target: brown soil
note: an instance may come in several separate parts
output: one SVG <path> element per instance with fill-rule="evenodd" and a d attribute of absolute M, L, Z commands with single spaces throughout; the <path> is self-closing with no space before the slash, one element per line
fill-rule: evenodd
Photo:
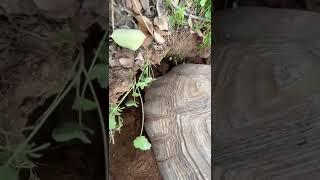
<path fill-rule="evenodd" d="M 132 143 L 135 137 L 139 135 L 141 126 L 141 113 L 139 108 L 130 108 L 124 112 L 124 125 L 121 130 L 123 133 L 115 135 L 115 144 L 111 145 L 110 152 L 110 162 L 109 160 L 110 168 L 110 172 L 112 180 L 150 180 L 148 179 L 157 180 L 161 180 L 160 174 L 152 151 L 140 151 L 135 149 Z"/>

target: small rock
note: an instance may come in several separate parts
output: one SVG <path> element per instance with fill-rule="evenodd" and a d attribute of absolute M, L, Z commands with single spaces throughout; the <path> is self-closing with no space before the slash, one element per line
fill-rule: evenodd
<path fill-rule="evenodd" d="M 134 59 L 132 58 L 121 58 L 120 57 L 119 62 L 121 65 L 122 66 L 126 68 L 130 68 L 133 67 L 134 63 Z"/>

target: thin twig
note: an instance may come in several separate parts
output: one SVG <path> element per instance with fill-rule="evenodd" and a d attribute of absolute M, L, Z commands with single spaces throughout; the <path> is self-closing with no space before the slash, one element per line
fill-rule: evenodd
<path fill-rule="evenodd" d="M 143 131 L 144 125 L 144 119 L 145 121 L 144 116 L 144 110 L 143 101 L 139 88 L 138 89 L 138 90 L 141 102 L 142 116 L 142 124 L 140 134 L 141 137 Z"/>
<path fill-rule="evenodd" d="M 98 58 L 99 52 L 100 54 L 101 49 L 105 42 L 108 34 L 106 31 L 101 41 L 100 42 L 94 57 L 88 70 L 88 74 L 90 74 L 94 66 L 95 65 Z M 81 97 L 84 97 L 84 92 L 85 94 L 86 88 L 87 87 L 89 80 L 90 82 L 90 78 L 86 78 L 84 83 L 81 95 Z"/>
<path fill-rule="evenodd" d="M 114 20 L 114 0 L 111 0 L 111 15 L 112 27 L 112 31 L 116 30 L 115 29 Z"/>

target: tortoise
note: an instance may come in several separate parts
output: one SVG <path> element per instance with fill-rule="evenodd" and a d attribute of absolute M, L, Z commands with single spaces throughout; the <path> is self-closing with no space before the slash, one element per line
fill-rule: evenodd
<path fill-rule="evenodd" d="M 211 66 L 202 64 L 183 64 L 175 67 L 168 73 L 160 77 L 146 90 L 145 97 L 145 111 L 146 119 L 145 128 L 153 146 L 153 150 L 156 158 L 161 175 L 166 180 L 172 179 L 173 180 L 207 180 L 211 179 Z"/>
<path fill-rule="evenodd" d="M 304 179 L 313 180 L 319 179 L 320 175 L 320 142 L 320 84 L 318 79 L 320 75 L 320 23 L 320 14 L 300 10 L 276 9 L 257 7 L 244 7 L 215 13 L 215 52 L 213 56 L 214 62 L 213 92 L 214 96 L 213 122 L 214 126 L 213 143 L 214 180 L 300 180 Z"/>

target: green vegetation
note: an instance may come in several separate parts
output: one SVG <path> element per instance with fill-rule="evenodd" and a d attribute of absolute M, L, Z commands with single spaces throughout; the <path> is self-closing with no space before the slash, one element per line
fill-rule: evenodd
<path fill-rule="evenodd" d="M 105 88 L 107 84 L 107 53 L 107 47 L 106 42 L 107 34 L 106 32 L 101 41 L 88 70 L 85 66 L 84 53 L 83 47 L 79 45 L 78 47 L 79 53 L 76 61 L 73 66 L 72 71 L 64 86 L 44 113 L 39 118 L 31 129 L 29 134 L 21 144 L 15 145 L 11 145 L 7 144 L 0 147 L 0 175 L 1 179 L 10 180 L 19 180 L 19 174 L 22 170 L 29 172 L 28 176 L 30 180 L 37 180 L 39 179 L 34 169 L 37 165 L 32 161 L 42 156 L 41 151 L 49 148 L 50 144 L 46 143 L 41 145 L 37 145 L 32 142 L 33 137 L 34 138 L 53 112 L 71 90 L 75 88 L 76 96 L 72 109 L 77 110 L 79 115 L 79 119 L 72 121 L 66 121 L 53 131 L 52 138 L 58 142 L 65 142 L 74 139 L 79 139 L 86 144 L 91 142 L 86 133 L 94 133 L 84 125 L 82 119 L 82 113 L 88 111 L 97 110 L 102 133 L 103 133 L 104 152 L 107 152 L 106 130 L 102 113 L 92 82 L 96 80 L 102 88 Z M 60 32 L 52 43 L 60 49 L 65 46 L 75 43 L 75 35 L 70 32 Z M 85 97 L 85 92 L 89 89 L 94 100 Z M 107 154 L 105 154 L 105 163 L 107 163 Z M 106 168 L 106 178 L 108 172 Z"/>
<path fill-rule="evenodd" d="M 184 4 L 180 4 L 176 6 L 174 6 L 170 0 L 165 0 L 165 4 L 167 8 L 168 8 L 170 13 L 169 18 L 169 22 L 172 27 L 180 28 L 186 25 L 188 25 L 187 18 L 188 17 L 189 17 L 194 20 L 192 26 L 194 27 L 192 27 L 194 31 L 201 31 L 204 37 L 202 43 L 199 47 L 200 48 L 210 47 L 211 45 L 211 0 L 195 0 L 191 7 L 188 10 L 186 5 Z M 190 12 L 194 12 L 196 14 L 191 14 Z"/>
<path fill-rule="evenodd" d="M 135 79 L 131 85 L 130 89 L 122 98 L 118 103 L 109 105 L 109 135 L 110 139 L 114 144 L 114 134 L 116 130 L 120 133 L 121 128 L 123 125 L 123 118 L 121 117 L 124 107 L 121 106 L 123 103 L 128 97 L 131 92 L 131 99 L 130 99 L 125 103 L 126 107 L 130 108 L 131 107 L 138 107 L 139 101 L 138 103 L 137 99 L 140 99 L 140 101 L 142 109 L 142 125 L 141 129 L 140 134 L 136 139 L 134 142 L 134 147 L 143 150 L 147 150 L 151 148 L 151 145 L 146 138 L 142 138 L 142 134 L 144 125 L 144 117 L 143 102 L 141 94 L 141 90 L 150 85 L 154 80 L 154 78 L 152 78 L 152 71 L 151 66 L 147 61 L 145 64 L 142 72 L 137 81 Z"/>

